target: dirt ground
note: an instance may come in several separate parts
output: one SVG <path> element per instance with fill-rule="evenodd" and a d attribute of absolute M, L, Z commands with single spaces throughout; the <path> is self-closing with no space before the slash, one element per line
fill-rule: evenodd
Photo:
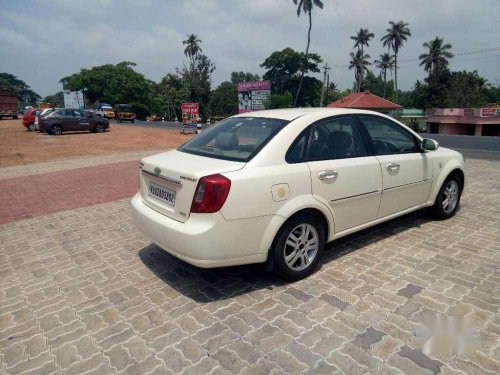
<path fill-rule="evenodd" d="M 124 152 L 148 150 L 162 150 L 176 147 L 190 139 L 193 135 L 185 135 L 176 130 L 166 129 L 158 129 L 145 127 L 111 124 L 110 131 L 99 134 L 88 132 L 77 132 L 64 133 L 60 136 L 53 136 L 43 133 L 27 131 L 20 120 L 0 120 L 0 167 L 34 163 L 79 156 L 114 154 Z"/>

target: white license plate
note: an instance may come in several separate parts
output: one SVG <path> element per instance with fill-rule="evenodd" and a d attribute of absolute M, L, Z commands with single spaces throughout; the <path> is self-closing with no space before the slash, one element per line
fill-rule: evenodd
<path fill-rule="evenodd" d="M 35 123 L 34 121 L 35 125 L 38 125 L 39 121 L 38 123 L 38 117 L 35 117 Z"/>
<path fill-rule="evenodd" d="M 174 206 L 175 206 L 175 204 L 176 192 L 163 186 L 150 182 L 149 184 L 148 191 L 149 195 L 169 205 Z"/>

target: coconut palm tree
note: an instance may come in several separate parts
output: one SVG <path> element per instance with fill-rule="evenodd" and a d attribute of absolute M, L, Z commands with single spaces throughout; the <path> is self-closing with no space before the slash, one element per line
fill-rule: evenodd
<path fill-rule="evenodd" d="M 382 37 L 381 40 L 383 42 L 383 46 L 394 52 L 394 59 L 395 81 L 395 89 L 396 101 L 397 99 L 397 56 L 400 49 L 407 40 L 411 33 L 408 27 L 409 24 L 403 21 L 400 21 L 396 23 L 393 20 L 388 23 L 392 26 L 386 30 L 387 34 Z"/>
<path fill-rule="evenodd" d="M 437 37 L 435 39 L 424 43 L 422 47 L 428 48 L 430 52 L 419 55 L 420 61 L 421 59 L 420 66 L 424 66 L 424 70 L 429 73 L 429 77 L 440 69 L 447 66 L 449 63 L 448 59 L 452 59 L 454 55 L 450 51 L 453 46 L 449 43 L 443 44 L 444 40 L 445 39 Z"/>
<path fill-rule="evenodd" d="M 312 10 L 315 6 L 321 9 L 323 8 L 323 2 L 320 0 L 293 0 L 293 2 L 297 7 L 297 15 L 299 18 L 302 11 L 308 16 L 309 20 L 309 24 L 306 49 L 305 54 L 305 59 L 304 64 L 301 71 L 301 75 L 296 95 L 294 102 L 294 106 L 297 106 L 298 98 L 299 98 L 303 82 L 305 71 L 307 66 L 310 43 L 312 24 Z"/>
<path fill-rule="evenodd" d="M 368 65 L 372 64 L 367 60 L 370 58 L 370 54 L 363 54 L 361 50 L 357 50 L 356 53 L 350 52 L 350 56 L 351 58 L 350 62 L 349 69 L 354 69 L 356 86 L 355 89 L 356 92 L 360 92 L 361 88 L 361 82 L 360 78 L 364 73 L 364 72 L 368 70 Z"/>
<path fill-rule="evenodd" d="M 377 68 L 380 69 L 380 72 L 383 77 L 384 81 L 383 98 L 387 97 L 386 96 L 387 70 L 391 71 L 394 67 L 394 60 L 392 56 L 388 53 L 384 53 L 380 55 L 380 60 L 375 60 L 374 63 L 375 63 Z"/>
<path fill-rule="evenodd" d="M 193 66 L 194 64 L 194 57 L 203 51 L 199 45 L 201 41 L 195 34 L 191 34 L 187 36 L 187 39 L 182 42 L 186 47 L 184 51 L 185 56 L 190 58 L 192 63 Z"/>
<path fill-rule="evenodd" d="M 369 46 L 369 42 L 374 36 L 374 34 L 369 32 L 369 30 L 367 29 L 360 28 L 360 30 L 353 36 L 351 36 L 351 38 L 355 43 L 353 48 L 358 48 L 356 49 L 361 50 L 361 55 L 365 54 L 364 53 L 364 46 Z M 357 86 L 361 88 L 364 74 L 363 71 L 359 78 L 360 81 Z"/>

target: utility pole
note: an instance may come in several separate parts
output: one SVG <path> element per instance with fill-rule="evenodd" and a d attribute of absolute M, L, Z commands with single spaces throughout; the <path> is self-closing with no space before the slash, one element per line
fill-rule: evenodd
<path fill-rule="evenodd" d="M 326 62 L 325 64 L 322 68 L 324 69 L 324 74 L 323 85 L 321 94 L 320 107 L 323 107 L 324 96 L 325 92 L 325 85 L 327 77 L 327 73 L 331 68 Z"/>

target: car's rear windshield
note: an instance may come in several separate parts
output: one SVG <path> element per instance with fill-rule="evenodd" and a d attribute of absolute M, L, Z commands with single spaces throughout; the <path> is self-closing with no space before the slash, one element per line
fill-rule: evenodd
<path fill-rule="evenodd" d="M 206 130 L 180 147 L 178 150 L 184 152 L 197 155 L 227 160 L 248 162 L 289 122 L 284 120 L 258 117 L 233 117 L 220 122 Z"/>

